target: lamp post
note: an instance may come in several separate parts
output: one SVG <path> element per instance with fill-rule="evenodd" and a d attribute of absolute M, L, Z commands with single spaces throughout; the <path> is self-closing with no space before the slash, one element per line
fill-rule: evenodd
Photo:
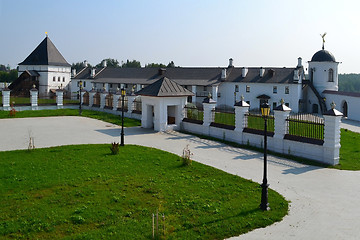
<path fill-rule="evenodd" d="M 264 120 L 264 165 L 263 182 L 261 186 L 262 187 L 262 191 L 260 208 L 265 211 L 266 211 L 270 210 L 268 200 L 268 188 L 269 184 L 267 182 L 267 120 L 270 112 L 270 108 L 268 103 L 265 103 L 261 105 L 261 110 L 262 116 Z"/>
<path fill-rule="evenodd" d="M 124 146 L 124 100 L 126 93 L 125 89 L 123 87 L 121 90 L 122 105 L 121 110 L 122 108 L 122 121 L 121 136 L 121 142 L 120 146 Z"/>
<path fill-rule="evenodd" d="M 82 89 L 82 81 L 80 81 L 79 84 L 79 97 L 80 101 L 79 108 L 79 115 L 82 115 L 82 97 L 81 93 Z"/>

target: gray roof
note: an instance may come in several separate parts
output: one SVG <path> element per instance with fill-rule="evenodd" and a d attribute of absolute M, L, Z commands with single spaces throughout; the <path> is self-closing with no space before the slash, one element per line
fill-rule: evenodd
<path fill-rule="evenodd" d="M 49 38 L 50 37 L 46 37 L 35 49 L 23 62 L 19 63 L 19 65 L 44 65 L 63 66 L 69 67 L 71 66 L 65 59 L 58 50 Z"/>
<path fill-rule="evenodd" d="M 288 84 L 295 83 L 293 79 L 294 73 L 295 68 L 263 68 L 265 71 L 263 77 L 260 77 L 260 67 L 252 67 L 247 69 L 247 73 L 245 77 L 242 77 L 242 68 L 229 68 L 225 82 L 229 82 L 260 83 L 279 83 Z"/>
<path fill-rule="evenodd" d="M 321 93 L 325 94 L 329 94 L 340 95 L 347 96 L 356 97 L 360 97 L 360 92 L 348 92 L 338 91 L 330 90 L 326 90 Z"/>
<path fill-rule="evenodd" d="M 336 62 L 333 54 L 326 50 L 322 49 L 314 54 L 311 60 L 313 62 Z"/>
<path fill-rule="evenodd" d="M 166 68 L 163 72 L 158 68 L 114 68 L 108 67 L 104 69 L 97 69 L 94 79 L 94 83 L 117 83 L 140 84 L 146 85 L 151 84 L 164 77 L 168 78 L 183 86 L 189 85 L 206 86 L 217 85 L 224 81 L 221 78 L 221 72 L 223 68 L 195 68 L 186 67 L 172 68 Z M 260 68 L 249 68 L 246 76 L 242 78 L 242 68 L 229 67 L 231 68 L 227 68 L 227 76 L 224 82 L 266 83 L 282 83 L 286 84 L 293 83 L 298 83 L 293 81 L 294 72 L 295 68 L 264 68 L 265 72 L 263 77 L 260 77 Z M 84 70 L 77 75 L 74 79 L 90 79 L 90 70 Z"/>
<path fill-rule="evenodd" d="M 135 93 L 138 95 L 152 96 L 161 97 L 165 97 L 186 96 L 191 96 L 195 95 L 192 92 L 173 81 L 165 77 L 162 77 L 162 78 L 153 83 L 152 84 L 137 92 Z"/>

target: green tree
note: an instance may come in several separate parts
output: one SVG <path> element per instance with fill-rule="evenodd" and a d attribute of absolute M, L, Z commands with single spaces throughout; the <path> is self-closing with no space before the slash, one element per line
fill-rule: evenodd
<path fill-rule="evenodd" d="M 141 68 L 141 63 L 139 61 L 133 60 L 131 61 L 127 60 L 126 63 L 122 62 L 122 66 L 120 67 L 127 68 Z"/>
<path fill-rule="evenodd" d="M 169 62 L 170 63 L 166 66 L 169 68 L 175 68 L 176 67 L 173 61 Z"/>
<path fill-rule="evenodd" d="M 76 69 L 77 72 L 83 69 L 84 67 L 84 63 L 82 62 L 78 62 L 76 63 L 72 63 L 72 64 L 71 68 L 74 69 Z M 92 65 L 90 64 L 88 64 L 88 67 L 92 67 Z"/>
<path fill-rule="evenodd" d="M 106 61 L 108 67 L 120 68 L 121 66 L 119 65 L 119 61 L 116 59 L 109 58 L 105 59 L 102 61 Z M 97 68 L 101 68 L 103 65 L 101 61 L 100 63 L 96 65 Z"/>
<path fill-rule="evenodd" d="M 164 64 L 160 63 L 148 63 L 150 64 L 146 64 L 145 67 L 146 68 L 164 68 L 168 67 Z"/>
<path fill-rule="evenodd" d="M 18 76 L 18 71 L 15 69 L 13 69 L 8 72 L 9 71 L 0 71 L 0 82 L 12 82 L 16 80 Z"/>

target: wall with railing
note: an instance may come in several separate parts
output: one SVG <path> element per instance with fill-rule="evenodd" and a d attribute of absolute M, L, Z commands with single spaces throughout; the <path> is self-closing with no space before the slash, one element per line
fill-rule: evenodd
<path fill-rule="evenodd" d="M 342 114 L 334 109 L 332 109 L 322 117 L 309 114 L 290 114 L 291 109 L 282 104 L 267 117 L 267 123 L 268 149 L 279 153 L 297 156 L 310 159 L 331 165 L 337 165 L 339 160 L 340 138 L 340 122 Z M 215 108 L 216 102 L 211 103 L 203 103 L 203 109 L 198 109 L 193 106 L 185 106 L 185 117 L 182 123 L 182 130 L 199 134 L 206 135 L 241 144 L 263 148 L 264 144 L 264 118 L 260 113 L 254 112 L 249 112 L 249 106 L 245 103 L 234 107 L 234 109 L 221 109 Z"/>

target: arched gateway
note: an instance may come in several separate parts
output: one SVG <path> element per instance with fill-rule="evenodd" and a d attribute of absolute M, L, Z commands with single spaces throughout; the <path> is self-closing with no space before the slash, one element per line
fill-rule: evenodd
<path fill-rule="evenodd" d="M 180 129 L 180 124 L 184 116 L 184 107 L 186 104 L 188 96 L 193 96 L 194 94 L 190 91 L 184 88 L 175 82 L 165 77 L 163 77 L 141 90 L 136 93 L 137 95 L 141 95 L 142 103 L 142 114 L 141 123 L 142 127 L 147 128 L 151 128 L 153 127 L 155 131 L 165 131 L 170 129 L 174 129 L 176 130 Z"/>

